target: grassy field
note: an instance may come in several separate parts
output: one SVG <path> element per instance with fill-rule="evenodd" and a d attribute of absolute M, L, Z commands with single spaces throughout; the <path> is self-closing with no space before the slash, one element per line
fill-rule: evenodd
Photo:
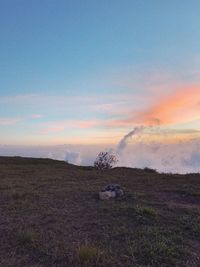
<path fill-rule="evenodd" d="M 71 267 L 88 266 L 92 267 L 99 266 L 121 267 L 136 266 L 182 266 L 200 266 L 200 174 L 177 175 L 156 173 L 148 169 L 144 170 L 127 168 L 116 168 L 103 172 L 95 170 L 91 167 L 80 167 L 71 165 L 64 162 L 45 159 L 10 158 L 0 157 L 0 267 L 31 267 L 56 266 Z M 110 183 L 119 183 L 126 192 L 125 199 L 104 201 L 98 200 L 98 192 L 101 188 Z"/>

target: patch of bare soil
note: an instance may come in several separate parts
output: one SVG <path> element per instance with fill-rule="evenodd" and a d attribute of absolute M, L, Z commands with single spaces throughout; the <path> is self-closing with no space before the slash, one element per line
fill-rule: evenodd
<path fill-rule="evenodd" d="M 169 192 L 163 191 L 165 192 L 158 192 L 156 193 L 158 200 L 159 200 L 163 203 L 167 203 L 165 204 L 170 208 L 176 207 L 190 209 L 197 209 L 200 213 L 200 196 L 191 196 L 190 193 L 182 192 L 177 193 L 176 191 L 174 192 Z"/>

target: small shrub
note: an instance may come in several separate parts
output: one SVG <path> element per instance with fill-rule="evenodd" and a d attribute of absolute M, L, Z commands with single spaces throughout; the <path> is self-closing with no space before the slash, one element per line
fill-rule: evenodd
<path fill-rule="evenodd" d="M 113 168 L 113 167 L 118 161 L 115 155 L 112 154 L 108 152 L 100 152 L 97 157 L 94 163 L 94 167 L 97 169 L 102 170 L 110 169 Z"/>

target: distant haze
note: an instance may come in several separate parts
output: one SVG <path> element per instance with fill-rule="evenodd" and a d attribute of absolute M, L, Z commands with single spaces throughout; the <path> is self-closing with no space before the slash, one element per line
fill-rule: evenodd
<path fill-rule="evenodd" d="M 198 139 L 177 143 L 168 143 L 156 142 L 146 143 L 141 136 L 135 138 L 137 139 L 135 143 L 130 142 L 118 157 L 119 161 L 117 166 L 122 166 L 142 168 L 147 167 L 154 168 L 161 172 L 183 173 L 200 172 L 200 168 L 199 164 L 200 160 L 200 142 Z M 78 165 L 92 165 L 97 155 L 101 151 L 108 151 L 112 148 L 113 152 L 117 147 L 86 145 L 81 146 L 69 145 L 61 145 L 59 146 L 48 146 L 44 147 L 40 146 L 35 147 L 21 146 L 0 146 L 0 155 L 13 156 L 38 157 L 49 158 L 68 161 L 67 162 Z"/>

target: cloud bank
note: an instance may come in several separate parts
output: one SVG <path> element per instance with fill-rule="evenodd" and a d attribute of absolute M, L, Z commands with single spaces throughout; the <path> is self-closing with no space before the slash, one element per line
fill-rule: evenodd
<path fill-rule="evenodd" d="M 157 170 L 160 172 L 185 173 L 200 172 L 200 140 L 198 139 L 185 142 L 181 141 L 178 143 L 161 143 L 157 142 L 147 143 L 140 141 L 139 142 L 129 146 L 120 154 L 119 159 L 119 166 L 135 167 L 140 168 L 149 167 Z"/>
<path fill-rule="evenodd" d="M 189 173 L 200 172 L 200 138 L 192 139 L 188 141 L 180 141 L 175 143 L 159 142 L 146 142 L 142 132 L 135 135 L 133 139 L 129 139 L 129 145 L 124 147 L 120 154 L 118 154 L 119 159 L 118 166 L 134 167 L 141 168 L 147 167 L 156 169 L 160 172 L 185 173 Z M 110 147 L 101 145 L 86 145 L 82 146 L 70 145 L 48 146 L 44 147 L 40 146 L 31 147 L 25 146 L 6 146 L 0 145 L 0 155 L 5 156 L 17 156 L 36 157 L 49 158 L 67 161 L 70 163 L 78 165 L 92 165 L 98 153 L 101 151 L 109 150 L 116 151 L 117 146 Z"/>

